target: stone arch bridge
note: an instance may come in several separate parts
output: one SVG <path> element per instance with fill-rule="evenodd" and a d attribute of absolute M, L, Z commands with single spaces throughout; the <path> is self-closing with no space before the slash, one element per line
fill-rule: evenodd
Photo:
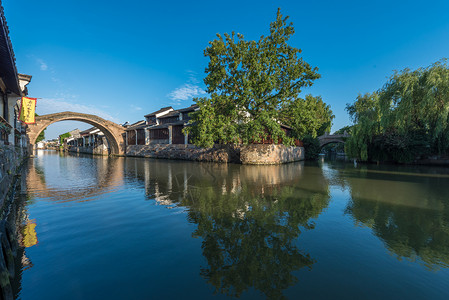
<path fill-rule="evenodd" d="M 36 123 L 28 125 L 27 133 L 31 146 L 35 144 L 37 138 L 42 131 L 50 125 L 56 122 L 68 120 L 84 122 L 96 127 L 102 131 L 106 137 L 110 146 L 112 155 L 122 156 L 125 154 L 124 127 L 120 125 L 102 118 L 95 115 L 66 111 L 68 112 L 63 112 L 44 115 L 36 116 Z"/>
<path fill-rule="evenodd" d="M 347 138 L 351 136 L 349 134 L 345 132 L 344 134 L 336 134 L 330 135 L 326 134 L 318 137 L 319 143 L 320 143 L 320 147 L 323 147 L 329 144 L 334 143 L 342 143 L 344 144 Z"/>

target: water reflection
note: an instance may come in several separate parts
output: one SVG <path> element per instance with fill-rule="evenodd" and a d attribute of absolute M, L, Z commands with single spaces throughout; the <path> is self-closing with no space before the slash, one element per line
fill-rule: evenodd
<path fill-rule="evenodd" d="M 255 288 L 270 298 L 282 298 L 282 291 L 299 281 L 291 272 L 306 267 L 310 269 L 315 261 L 309 254 L 298 248 L 295 242 L 303 229 L 311 229 L 315 226 L 311 219 L 316 217 L 327 207 L 329 200 L 329 192 L 326 180 L 318 168 L 309 168 L 300 163 L 278 166 L 250 166 L 173 162 L 158 160 L 135 161 L 127 160 L 127 174 L 133 174 L 145 184 L 147 199 L 155 199 L 159 204 L 186 207 L 189 221 L 198 225 L 192 236 L 202 238 L 202 251 L 209 265 L 201 267 L 201 276 L 215 288 L 215 292 L 237 297 L 250 288 Z"/>
<path fill-rule="evenodd" d="M 160 273 L 183 276 L 194 269 L 193 278 L 186 283 L 207 297 L 211 290 L 202 288 L 205 281 L 218 294 L 237 297 L 252 297 L 256 291 L 269 298 L 282 298 L 284 293 L 289 296 L 325 285 L 338 292 L 346 284 L 357 281 L 349 272 L 378 284 L 387 285 L 389 279 L 373 275 L 385 270 L 406 278 L 404 265 L 392 267 L 392 259 L 382 265 L 384 250 L 371 233 L 380 239 L 385 247 L 399 259 L 415 260 L 431 269 L 449 267 L 449 223 L 448 195 L 449 172 L 444 169 L 374 166 L 356 166 L 341 162 L 320 164 L 295 163 L 279 166 L 250 166 L 129 158 L 112 159 L 88 156 L 43 156 L 30 163 L 28 177 L 29 203 L 36 201 L 32 217 L 38 220 L 36 240 L 32 233 L 27 244 L 31 245 L 39 239 L 39 245 L 25 249 L 36 265 L 29 271 L 35 271 L 35 281 L 44 256 L 38 248 L 51 247 L 52 238 L 67 239 L 66 243 L 80 259 L 67 266 L 66 252 L 59 251 L 60 267 L 69 270 L 81 268 L 60 282 L 74 279 L 80 287 L 102 286 L 102 282 L 119 278 L 108 269 L 110 261 L 117 262 L 127 274 L 137 274 L 120 280 L 138 296 L 142 296 L 149 283 L 160 286 L 166 281 Z M 96 282 L 83 277 L 89 263 L 99 268 Z M 43 230 L 43 219 L 53 216 L 52 228 L 62 226 L 51 232 Z M 170 265 L 175 256 L 182 256 L 187 267 Z M 356 265 L 357 255 L 367 262 L 363 269 Z M 74 211 L 69 223 L 64 217 L 70 210 Z M 342 278 L 330 275 L 347 271 Z M 173 223 L 181 229 L 173 235 Z M 191 233 L 195 239 L 180 240 Z M 179 248 L 186 252 L 171 251 L 168 247 Z M 361 230 L 353 225 L 366 226 L 370 230 Z M 311 270 L 307 277 L 302 275 L 304 270 Z M 135 258 L 126 258 L 130 252 Z M 334 242 L 342 237 L 343 243 Z M 51 265 L 56 260 L 50 256 Z M 422 271 L 419 276 L 428 276 Z"/>
<path fill-rule="evenodd" d="M 30 196 L 43 198 L 50 201 L 67 202 L 77 201 L 81 202 L 93 200 L 98 195 L 114 192 L 115 188 L 122 185 L 123 179 L 123 163 L 120 159 L 101 156 L 91 156 L 80 154 L 68 154 L 61 152 L 57 152 L 62 159 L 54 160 L 55 153 L 50 151 L 39 150 L 37 158 L 27 165 L 26 185 Z"/>
<path fill-rule="evenodd" d="M 448 191 L 449 177 L 448 170 L 442 168 L 383 166 L 364 166 L 357 168 L 352 168 L 348 165 L 334 165 L 330 167 L 335 171 L 334 183 L 338 183 L 349 187 L 351 197 L 345 212 L 353 217 L 356 223 L 371 228 L 374 234 L 381 239 L 388 250 L 395 254 L 398 259 L 407 259 L 411 261 L 417 261 L 430 269 L 441 267 L 449 268 L 449 206 Z"/>
<path fill-rule="evenodd" d="M 19 240 L 19 245 L 26 248 L 32 247 L 38 243 L 37 235 L 35 230 L 36 224 L 35 220 L 28 220 L 24 225 L 22 230 L 22 236 Z"/>

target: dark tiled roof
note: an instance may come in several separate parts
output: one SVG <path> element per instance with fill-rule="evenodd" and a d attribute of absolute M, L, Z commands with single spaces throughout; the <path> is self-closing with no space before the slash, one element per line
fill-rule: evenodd
<path fill-rule="evenodd" d="M 18 95 L 21 95 L 21 92 L 18 80 L 18 73 L 16 67 L 14 54 L 11 41 L 9 35 L 9 31 L 4 14 L 4 11 L 0 0 L 0 20 L 1 24 L 0 33 L 0 76 L 9 90 Z"/>
<path fill-rule="evenodd" d="M 126 131 L 140 129 L 141 127 L 145 127 L 146 126 L 146 122 L 143 120 L 136 122 L 128 126 L 125 130 Z"/>
<path fill-rule="evenodd" d="M 92 131 L 99 128 L 93 127 L 92 127 L 83 131 L 79 132 L 79 134 L 84 135 L 82 134 L 87 134 Z"/>
<path fill-rule="evenodd" d="M 181 120 L 178 121 L 164 124 L 162 124 L 155 126 L 149 127 L 149 130 L 157 129 L 168 128 L 169 126 L 184 125 L 188 122 L 187 121 Z"/>
<path fill-rule="evenodd" d="M 143 117 L 148 117 L 155 116 L 157 114 L 170 109 L 174 109 L 170 106 L 169 107 L 165 107 L 160 109 L 159 110 L 146 115 Z"/>
<path fill-rule="evenodd" d="M 193 104 L 189 107 L 180 109 L 177 111 L 184 113 L 184 112 L 188 112 L 193 111 L 198 108 L 198 105 L 197 104 Z"/>
<path fill-rule="evenodd" d="M 167 118 L 177 116 L 179 116 L 180 112 L 177 110 L 176 110 L 169 112 L 169 113 L 162 116 L 158 117 L 158 119 Z"/>

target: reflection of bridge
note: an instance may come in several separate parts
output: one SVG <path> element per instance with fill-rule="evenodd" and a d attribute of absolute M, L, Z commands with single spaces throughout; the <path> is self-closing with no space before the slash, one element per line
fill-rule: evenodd
<path fill-rule="evenodd" d="M 29 194 L 51 201 L 63 202 L 80 201 L 89 201 L 95 199 L 96 196 L 111 192 L 117 187 L 123 185 L 123 163 L 120 158 L 111 158 L 99 156 L 90 158 L 94 164 L 95 168 L 90 169 L 96 171 L 96 173 L 87 173 L 84 177 L 93 179 L 90 184 L 82 185 L 77 184 L 74 186 L 53 186 L 48 183 L 49 179 L 43 171 L 36 165 L 36 161 L 29 163 L 27 168 L 26 183 L 27 189 L 32 192 Z M 75 154 L 71 154 L 67 157 L 74 157 L 80 155 Z M 77 182 L 75 177 L 72 174 L 73 179 Z M 54 181 L 58 179 L 53 179 Z"/>
<path fill-rule="evenodd" d="M 318 137 L 318 139 L 320 143 L 320 147 L 323 147 L 328 144 L 335 143 L 345 143 L 346 139 L 347 138 L 351 136 L 349 134 L 345 132 L 344 134 L 323 135 Z"/>
<path fill-rule="evenodd" d="M 27 132 L 31 145 L 34 145 L 39 134 L 47 127 L 53 123 L 66 120 L 79 121 L 93 125 L 102 131 L 106 137 L 111 148 L 111 154 L 116 155 L 124 155 L 125 151 L 125 145 L 123 136 L 124 134 L 124 129 L 122 126 L 94 115 L 72 112 L 61 112 L 52 114 L 37 116 L 36 119 L 36 123 L 28 125 L 28 128 Z"/>

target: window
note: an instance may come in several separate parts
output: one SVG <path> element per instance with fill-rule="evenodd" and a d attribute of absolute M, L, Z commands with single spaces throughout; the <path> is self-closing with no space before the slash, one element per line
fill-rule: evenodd
<path fill-rule="evenodd" d="M 168 128 L 164 128 L 162 129 L 156 129 L 150 130 L 150 140 L 156 140 L 165 139 L 169 139 L 169 132 Z"/>
<path fill-rule="evenodd" d="M 137 132 L 137 144 L 140 145 L 145 145 L 145 130 L 143 129 L 138 129 Z"/>
<path fill-rule="evenodd" d="M 135 145 L 136 143 L 136 134 L 134 130 L 129 130 L 128 132 L 127 130 L 128 141 L 127 139 L 127 144 L 130 145 Z"/>

